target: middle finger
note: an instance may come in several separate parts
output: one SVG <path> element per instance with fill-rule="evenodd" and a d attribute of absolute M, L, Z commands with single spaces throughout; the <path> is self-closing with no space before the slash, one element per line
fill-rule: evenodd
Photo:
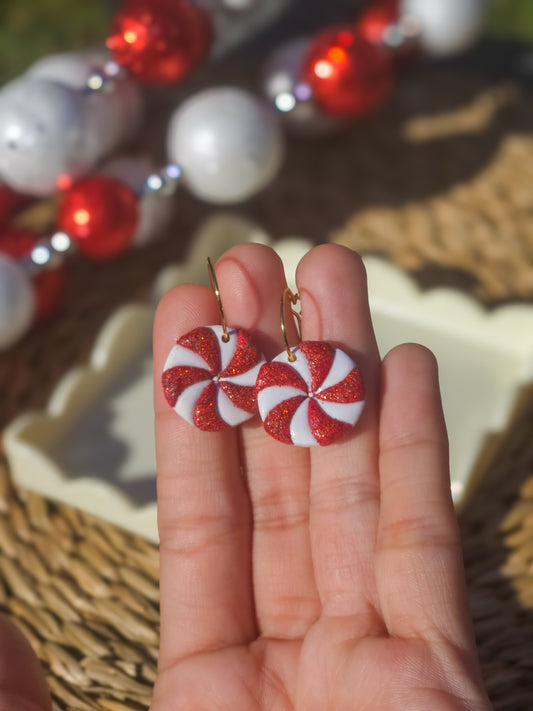
<path fill-rule="evenodd" d="M 320 608 L 314 577 L 309 532 L 309 472 L 310 460 L 308 451 L 279 443 L 266 435 L 261 422 L 257 420 L 244 426 L 241 431 L 241 460 L 247 480 L 253 513 L 253 578 L 257 623 L 260 634 L 268 637 L 300 638 L 318 616 Z M 247 244 L 229 250 L 217 264 L 217 274 L 229 323 L 254 331 L 258 336 L 266 358 L 270 359 L 282 350 L 280 318 L 280 299 L 286 284 L 282 262 L 274 251 L 261 245 Z M 288 321 L 289 337 L 294 340 L 296 335 L 293 325 Z M 248 301 L 249 309 L 243 306 Z"/>
<path fill-rule="evenodd" d="M 374 558 L 379 510 L 379 479 L 377 463 L 378 443 L 378 390 L 379 357 L 369 311 L 364 265 L 358 255 L 348 249 L 334 245 L 321 245 L 306 255 L 298 267 L 297 278 L 302 301 L 303 339 L 330 342 L 354 357 L 360 368 L 364 386 L 366 404 L 355 431 L 341 441 L 330 446 L 313 448 L 310 496 L 311 535 L 315 573 L 324 613 L 333 616 L 359 615 L 378 622 L 378 617 L 367 615 L 378 608 L 374 571 Z"/>

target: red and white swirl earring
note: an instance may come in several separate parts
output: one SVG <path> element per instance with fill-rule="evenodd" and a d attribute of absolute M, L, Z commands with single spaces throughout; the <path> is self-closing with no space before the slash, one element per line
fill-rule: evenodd
<path fill-rule="evenodd" d="M 199 327 L 178 338 L 167 358 L 162 375 L 162 385 L 166 400 L 178 415 L 201 430 L 214 432 L 239 425 L 257 414 L 257 399 L 255 385 L 258 372 L 266 360 L 246 330 L 227 327 L 214 268 L 208 258 L 207 262 L 212 288 L 217 298 L 221 319 L 221 325 Z"/>
<path fill-rule="evenodd" d="M 261 367 L 256 384 L 259 410 L 266 432 L 278 441 L 303 447 L 326 446 L 342 438 L 354 427 L 364 407 L 364 392 L 359 369 L 351 358 L 343 351 L 326 342 L 316 341 L 304 341 L 290 348 L 286 334 L 284 313 L 285 301 L 287 297 L 294 306 L 300 298 L 288 288 L 284 291 L 281 301 L 281 323 L 286 349 L 270 362 Z M 300 320 L 299 314 L 292 309 L 292 314 Z"/>

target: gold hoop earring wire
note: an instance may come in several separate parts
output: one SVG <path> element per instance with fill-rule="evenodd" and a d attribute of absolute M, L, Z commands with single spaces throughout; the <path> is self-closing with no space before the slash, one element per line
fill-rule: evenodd
<path fill-rule="evenodd" d="M 299 300 L 299 295 L 292 292 L 292 291 L 288 286 L 283 292 L 281 299 L 281 306 L 280 310 L 281 320 L 281 328 L 289 362 L 295 362 L 297 359 L 296 355 L 293 353 L 288 342 L 285 320 L 285 302 L 287 298 L 291 306 L 291 314 L 297 321 L 299 336 L 301 339 L 301 316 L 292 306 L 296 305 Z"/>
<path fill-rule="evenodd" d="M 212 289 L 217 299 L 223 333 L 221 337 L 222 341 L 226 344 L 230 339 L 227 330 L 225 317 L 221 299 L 220 292 L 218 284 L 216 277 L 215 271 L 210 258 L 208 256 L 207 261 L 207 265 Z"/>

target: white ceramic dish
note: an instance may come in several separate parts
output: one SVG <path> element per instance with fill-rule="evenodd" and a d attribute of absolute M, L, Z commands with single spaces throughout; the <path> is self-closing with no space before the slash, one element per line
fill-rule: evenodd
<path fill-rule="evenodd" d="M 66 375 L 57 387 L 45 412 L 25 414 L 10 425 L 5 432 L 5 443 L 15 481 L 46 496 L 79 507 L 153 540 L 157 540 L 152 402 L 151 359 L 152 307 L 131 305 L 118 311 L 104 328 L 95 345 L 89 364 Z M 452 492 L 457 503 L 461 501 L 490 436 L 504 431 L 522 389 L 533 381 L 533 307 L 508 305 L 489 314 L 463 294 L 445 288 L 422 293 L 408 276 L 380 259 L 366 258 L 371 307 L 381 354 L 403 341 L 417 341 L 430 347 L 437 354 L 451 453 Z M 206 254 L 215 259 L 229 246 L 246 241 L 270 242 L 268 236 L 253 225 L 235 216 L 212 217 L 196 238 L 188 263 L 166 269 L 155 283 L 155 299 L 176 283 L 207 280 Z M 274 244 L 285 262 L 289 282 L 293 282 L 296 263 L 310 246 L 306 240 L 288 239 Z"/>

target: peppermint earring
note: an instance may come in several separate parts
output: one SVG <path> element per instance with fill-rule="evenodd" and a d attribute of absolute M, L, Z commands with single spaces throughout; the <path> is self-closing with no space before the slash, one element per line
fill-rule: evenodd
<path fill-rule="evenodd" d="M 287 339 L 284 314 L 285 299 L 288 297 L 293 306 L 300 298 L 288 288 L 284 291 L 281 301 L 281 325 L 286 349 L 273 360 L 261 367 L 256 384 L 259 410 L 266 432 L 278 441 L 303 447 L 326 446 L 346 435 L 358 420 L 364 405 L 364 392 L 358 367 L 346 353 L 326 342 L 314 341 L 305 341 L 291 348 Z M 292 314 L 300 320 L 299 314 L 293 309 Z"/>
<path fill-rule="evenodd" d="M 246 330 L 227 328 L 215 271 L 209 258 L 207 262 L 212 288 L 217 298 L 221 321 L 221 325 L 199 327 L 178 338 L 165 363 L 162 378 L 162 384 L 166 400 L 178 415 L 201 430 L 213 432 L 240 425 L 257 413 L 257 400 L 255 384 L 260 367 L 265 363 L 265 359 Z"/>

